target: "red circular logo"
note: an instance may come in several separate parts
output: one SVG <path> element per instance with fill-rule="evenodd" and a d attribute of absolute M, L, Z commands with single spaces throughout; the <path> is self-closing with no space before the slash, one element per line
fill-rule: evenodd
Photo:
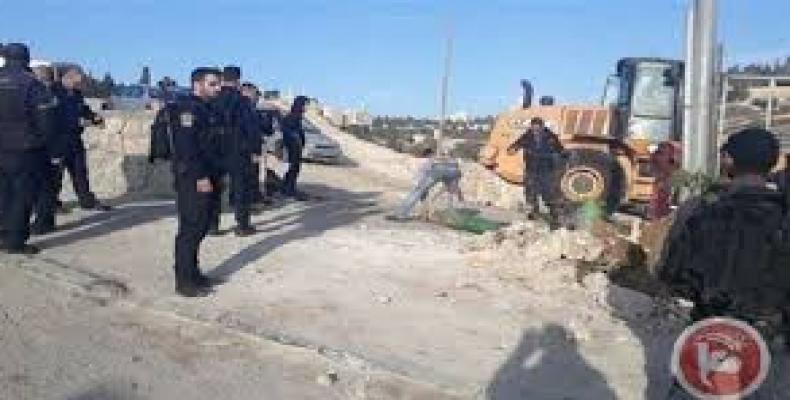
<path fill-rule="evenodd" d="M 671 363 L 672 373 L 679 383 L 691 394 L 702 399 L 721 399 L 747 396 L 757 390 L 767 376 L 770 363 L 770 355 L 766 344 L 759 333 L 745 322 L 728 318 L 710 318 L 698 322 L 687 328 L 675 343 Z"/>

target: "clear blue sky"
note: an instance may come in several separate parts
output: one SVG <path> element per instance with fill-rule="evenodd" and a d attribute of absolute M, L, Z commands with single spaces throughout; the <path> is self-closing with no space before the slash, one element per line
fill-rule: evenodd
<path fill-rule="evenodd" d="M 184 84 L 193 65 L 241 64 L 247 78 L 268 87 L 305 91 L 330 103 L 349 106 L 365 105 L 376 114 L 438 115 L 439 91 L 446 26 L 452 21 L 456 39 L 450 103 L 451 111 L 466 111 L 473 114 L 493 113 L 516 100 L 519 94 L 518 80 L 531 78 L 539 95 L 552 94 L 561 102 L 598 101 L 605 78 L 618 58 L 625 56 L 648 56 L 683 57 L 685 0 L 236 0 L 214 1 L 190 0 L 0 0 L 0 42 L 23 41 L 31 44 L 35 58 L 77 61 L 99 76 L 109 70 L 118 81 L 138 80 L 142 65 L 150 65 L 155 79 L 168 74 Z M 721 30 L 729 61 L 766 60 L 790 54 L 790 0 L 721 0 Z"/>

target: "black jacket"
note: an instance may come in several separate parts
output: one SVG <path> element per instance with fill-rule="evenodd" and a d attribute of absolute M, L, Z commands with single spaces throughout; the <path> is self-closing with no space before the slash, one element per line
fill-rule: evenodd
<path fill-rule="evenodd" d="M 220 176 L 222 169 L 221 139 L 219 135 L 220 119 L 209 104 L 198 97 L 192 96 L 177 100 L 173 105 L 171 117 L 173 129 L 173 170 L 177 178 L 200 179 Z"/>
<path fill-rule="evenodd" d="M 786 199 L 781 192 L 767 188 L 741 185 L 719 188 L 681 207 L 667 238 L 658 267 L 659 278 L 667 284 L 674 293 L 695 302 L 694 317 L 698 319 L 716 315 L 721 315 L 749 319 L 790 308 L 790 236 Z"/>
<path fill-rule="evenodd" d="M 89 106 L 85 103 L 82 93 L 78 90 L 69 91 L 59 83 L 55 83 L 52 87 L 52 91 L 58 100 L 58 106 L 56 114 L 56 120 L 57 126 L 67 146 L 81 145 L 81 136 L 84 132 L 84 128 L 81 120 L 84 119 L 94 122 L 98 120 L 98 115 L 91 110 Z"/>
<path fill-rule="evenodd" d="M 285 145 L 290 145 L 297 144 L 300 146 L 304 146 L 306 140 L 302 122 L 302 117 L 300 114 L 290 113 L 284 117 L 281 122 L 281 128 L 283 136 L 283 141 Z"/>
<path fill-rule="evenodd" d="M 54 112 L 57 104 L 56 100 L 45 86 L 40 82 L 22 65 L 14 65 L 13 61 L 9 61 L 9 65 L 0 69 L 0 151 L 23 151 L 44 149 L 51 142 L 53 135 Z M 56 156 L 53 150 L 51 155 Z"/>
<path fill-rule="evenodd" d="M 226 157 L 247 157 L 261 147 L 255 145 L 260 142 L 261 133 L 257 114 L 250 101 L 241 94 L 237 89 L 229 87 L 223 87 L 219 95 L 212 103 L 216 113 L 219 117 L 222 130 L 222 150 Z"/>
<path fill-rule="evenodd" d="M 547 128 L 536 131 L 529 129 L 518 138 L 510 147 L 512 149 L 522 149 L 525 163 L 525 167 L 534 166 L 530 161 L 545 162 L 555 160 L 557 156 L 563 152 L 563 148 L 557 135 Z"/>

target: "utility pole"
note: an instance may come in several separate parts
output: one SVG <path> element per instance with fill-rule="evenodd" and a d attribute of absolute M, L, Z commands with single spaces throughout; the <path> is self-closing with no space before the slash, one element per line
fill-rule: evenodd
<path fill-rule="evenodd" d="M 716 85 L 718 72 L 716 28 L 717 22 L 717 0 L 690 0 L 687 31 L 686 88 L 686 120 L 684 124 L 683 167 L 687 172 L 714 175 L 716 171 L 718 152 L 717 130 L 715 126 L 716 104 L 715 100 L 719 95 Z"/>
<path fill-rule="evenodd" d="M 696 153 L 692 150 L 698 146 L 695 126 L 696 103 L 695 98 L 698 91 L 696 90 L 698 73 L 695 69 L 698 64 L 695 59 L 696 41 L 696 9 L 695 0 L 689 2 L 686 21 L 686 55 L 684 85 L 683 116 L 682 153 L 682 166 L 686 171 L 691 172 L 698 168 L 699 164 L 695 157 Z"/>
<path fill-rule="evenodd" d="M 445 55 L 444 69 L 441 88 L 441 112 L 438 131 L 435 136 L 437 147 L 437 152 L 439 156 L 446 156 L 446 150 L 443 141 L 445 127 L 445 123 L 447 118 L 447 109 L 449 80 L 451 68 L 451 63 L 453 47 L 453 35 L 452 28 L 448 27 Z"/>

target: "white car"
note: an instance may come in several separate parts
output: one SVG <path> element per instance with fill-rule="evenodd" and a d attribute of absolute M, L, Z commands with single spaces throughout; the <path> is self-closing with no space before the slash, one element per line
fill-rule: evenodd
<path fill-rule="evenodd" d="M 314 125 L 304 118 L 303 123 L 303 128 L 305 132 L 305 144 L 302 159 L 308 161 L 332 163 L 342 162 L 343 154 L 339 144 L 333 139 L 323 133 Z M 276 126 L 275 133 L 272 137 L 267 138 L 266 143 L 267 152 L 279 156 L 283 155 L 282 148 L 282 133 L 278 126 Z"/>

